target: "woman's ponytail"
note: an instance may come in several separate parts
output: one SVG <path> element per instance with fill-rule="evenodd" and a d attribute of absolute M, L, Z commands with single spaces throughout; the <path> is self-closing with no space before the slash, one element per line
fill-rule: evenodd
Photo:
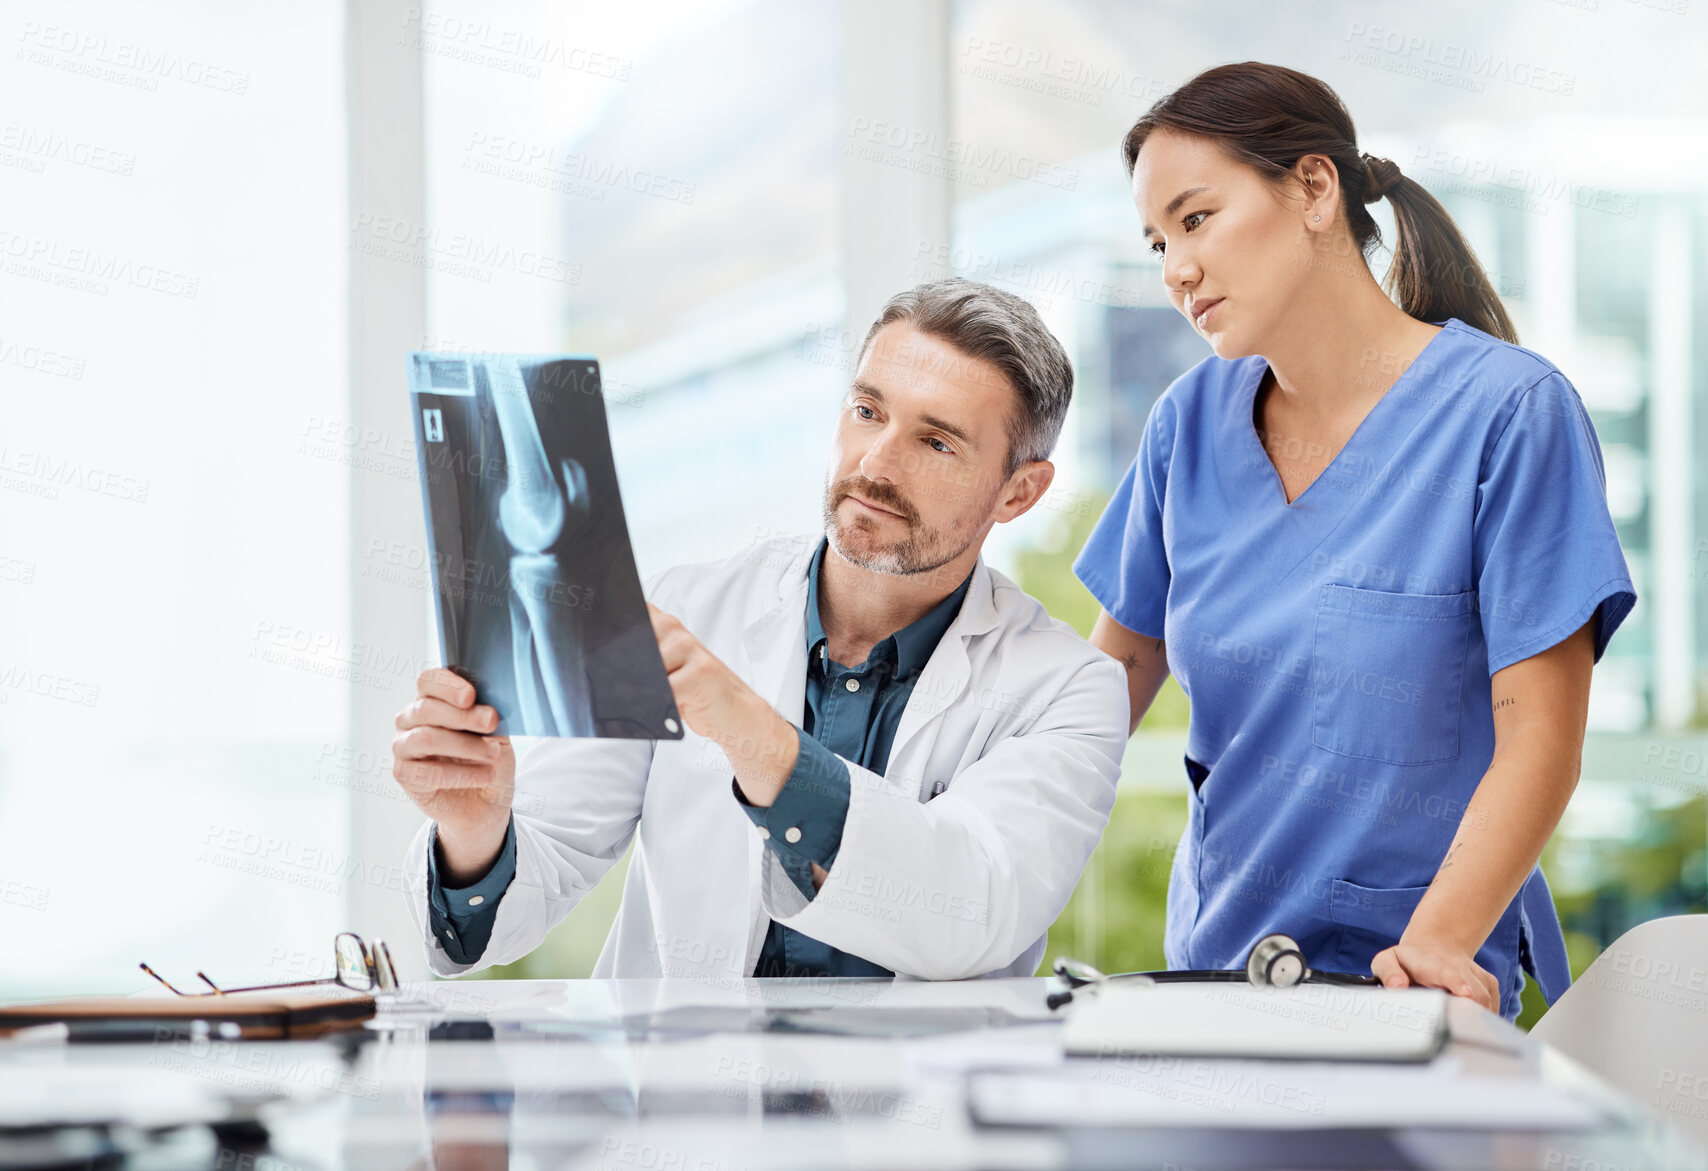
<path fill-rule="evenodd" d="M 1234 156 L 1277 182 L 1290 178 L 1299 158 L 1316 153 L 1333 159 L 1340 177 L 1343 207 L 1354 242 L 1366 257 L 1380 242 L 1380 231 L 1364 205 L 1385 196 L 1393 208 L 1398 235 L 1385 288 L 1406 314 L 1426 322 L 1454 317 L 1497 338 L 1516 343 L 1516 330 L 1477 259 L 1445 208 L 1420 184 L 1404 176 L 1393 162 L 1359 153 L 1352 118 L 1333 90 L 1319 79 L 1282 67 L 1252 61 L 1208 69 L 1160 100 L 1126 133 L 1122 155 L 1130 174 L 1146 137 L 1160 128 L 1214 140 Z"/>
<path fill-rule="evenodd" d="M 1394 163 L 1364 155 L 1371 178 L 1364 195 L 1366 202 L 1385 197 L 1390 203 L 1395 220 L 1397 237 L 1384 288 L 1407 314 L 1422 321 L 1441 321 L 1453 316 L 1493 336 L 1517 344 L 1517 332 L 1477 258 L 1448 212 L 1423 185 L 1402 175 Z"/>

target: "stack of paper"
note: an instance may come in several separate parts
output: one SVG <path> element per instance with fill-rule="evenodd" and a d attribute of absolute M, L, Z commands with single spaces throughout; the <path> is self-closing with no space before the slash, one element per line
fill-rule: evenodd
<path fill-rule="evenodd" d="M 969 1083 L 969 1105 L 976 1122 L 1003 1126 L 1180 1127 L 1227 1129 L 1337 1129 L 1434 1128 L 1522 1130 L 1574 1130 L 1594 1128 L 1603 1121 L 1598 1107 L 1525 1074 L 1506 1077 L 1470 1074 L 1455 1057 L 1420 1065 L 1354 1065 L 1326 1062 L 1233 1060 L 1168 1056 L 1071 1060 L 1057 1069 L 974 1074 Z"/>

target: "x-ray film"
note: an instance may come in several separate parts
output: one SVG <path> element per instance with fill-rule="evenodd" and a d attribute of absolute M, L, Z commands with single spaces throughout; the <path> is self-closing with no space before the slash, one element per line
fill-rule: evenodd
<path fill-rule="evenodd" d="M 475 684 L 479 702 L 495 707 L 501 735 L 675 739 L 683 732 L 647 612 L 623 512 L 608 432 L 598 363 L 593 358 L 412 353 L 409 378 L 443 663 Z"/>

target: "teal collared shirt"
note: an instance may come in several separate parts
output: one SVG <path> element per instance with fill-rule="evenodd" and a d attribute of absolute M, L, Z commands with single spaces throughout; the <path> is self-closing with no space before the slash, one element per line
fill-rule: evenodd
<path fill-rule="evenodd" d="M 732 779 L 733 795 L 752 821 L 769 833 L 766 842 L 794 883 L 810 901 L 816 894 L 810 875 L 813 862 L 829 871 L 839 850 L 849 804 L 850 780 L 846 760 L 877 773 L 885 773 L 894 737 L 919 676 L 960 609 L 972 575 L 926 615 L 875 644 L 864 663 L 849 668 L 829 658 L 820 610 L 820 575 L 827 544 L 822 538 L 809 566 L 805 650 L 808 662 L 805 703 L 796 764 L 775 801 L 768 809 L 749 805 Z M 435 839 L 428 842 L 429 917 L 434 934 L 455 963 L 473 963 L 484 953 L 500 901 L 516 871 L 513 821 L 500 856 L 486 877 L 467 888 L 447 891 L 438 880 Z M 754 974 L 758 976 L 891 975 L 888 970 L 772 921 Z"/>
<path fill-rule="evenodd" d="M 796 765 L 770 808 L 751 807 L 733 782 L 734 793 L 751 820 L 767 830 L 766 846 L 776 854 L 786 874 L 810 901 L 816 894 L 810 871 L 814 862 L 828 872 L 839 850 L 849 804 L 848 760 L 878 774 L 885 772 L 894 738 L 917 680 L 960 608 L 970 584 L 970 577 L 925 615 L 874 645 L 863 664 L 849 668 L 829 658 L 820 610 L 820 573 L 828 542 L 821 540 L 808 569 L 806 702 Z M 770 925 L 755 972 L 757 976 L 842 975 L 891 975 L 890 971 L 774 922 Z"/>

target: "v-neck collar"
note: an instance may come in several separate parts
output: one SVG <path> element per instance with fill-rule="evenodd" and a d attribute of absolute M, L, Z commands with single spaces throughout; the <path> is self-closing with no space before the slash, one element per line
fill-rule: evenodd
<path fill-rule="evenodd" d="M 1256 366 L 1257 374 L 1242 396 L 1244 430 L 1250 442 L 1255 444 L 1258 454 L 1284 509 L 1298 512 L 1298 506 L 1335 468 L 1365 430 L 1370 420 L 1422 364 L 1425 356 L 1459 319 L 1450 318 L 1443 322 L 1429 322 L 1440 327 L 1399 376 L 1369 409 L 1347 440 L 1311 482 L 1291 501 L 1287 501 L 1285 484 L 1258 432 L 1255 417 L 1256 397 L 1264 379 L 1271 369 L 1267 360 L 1260 357 Z"/>

